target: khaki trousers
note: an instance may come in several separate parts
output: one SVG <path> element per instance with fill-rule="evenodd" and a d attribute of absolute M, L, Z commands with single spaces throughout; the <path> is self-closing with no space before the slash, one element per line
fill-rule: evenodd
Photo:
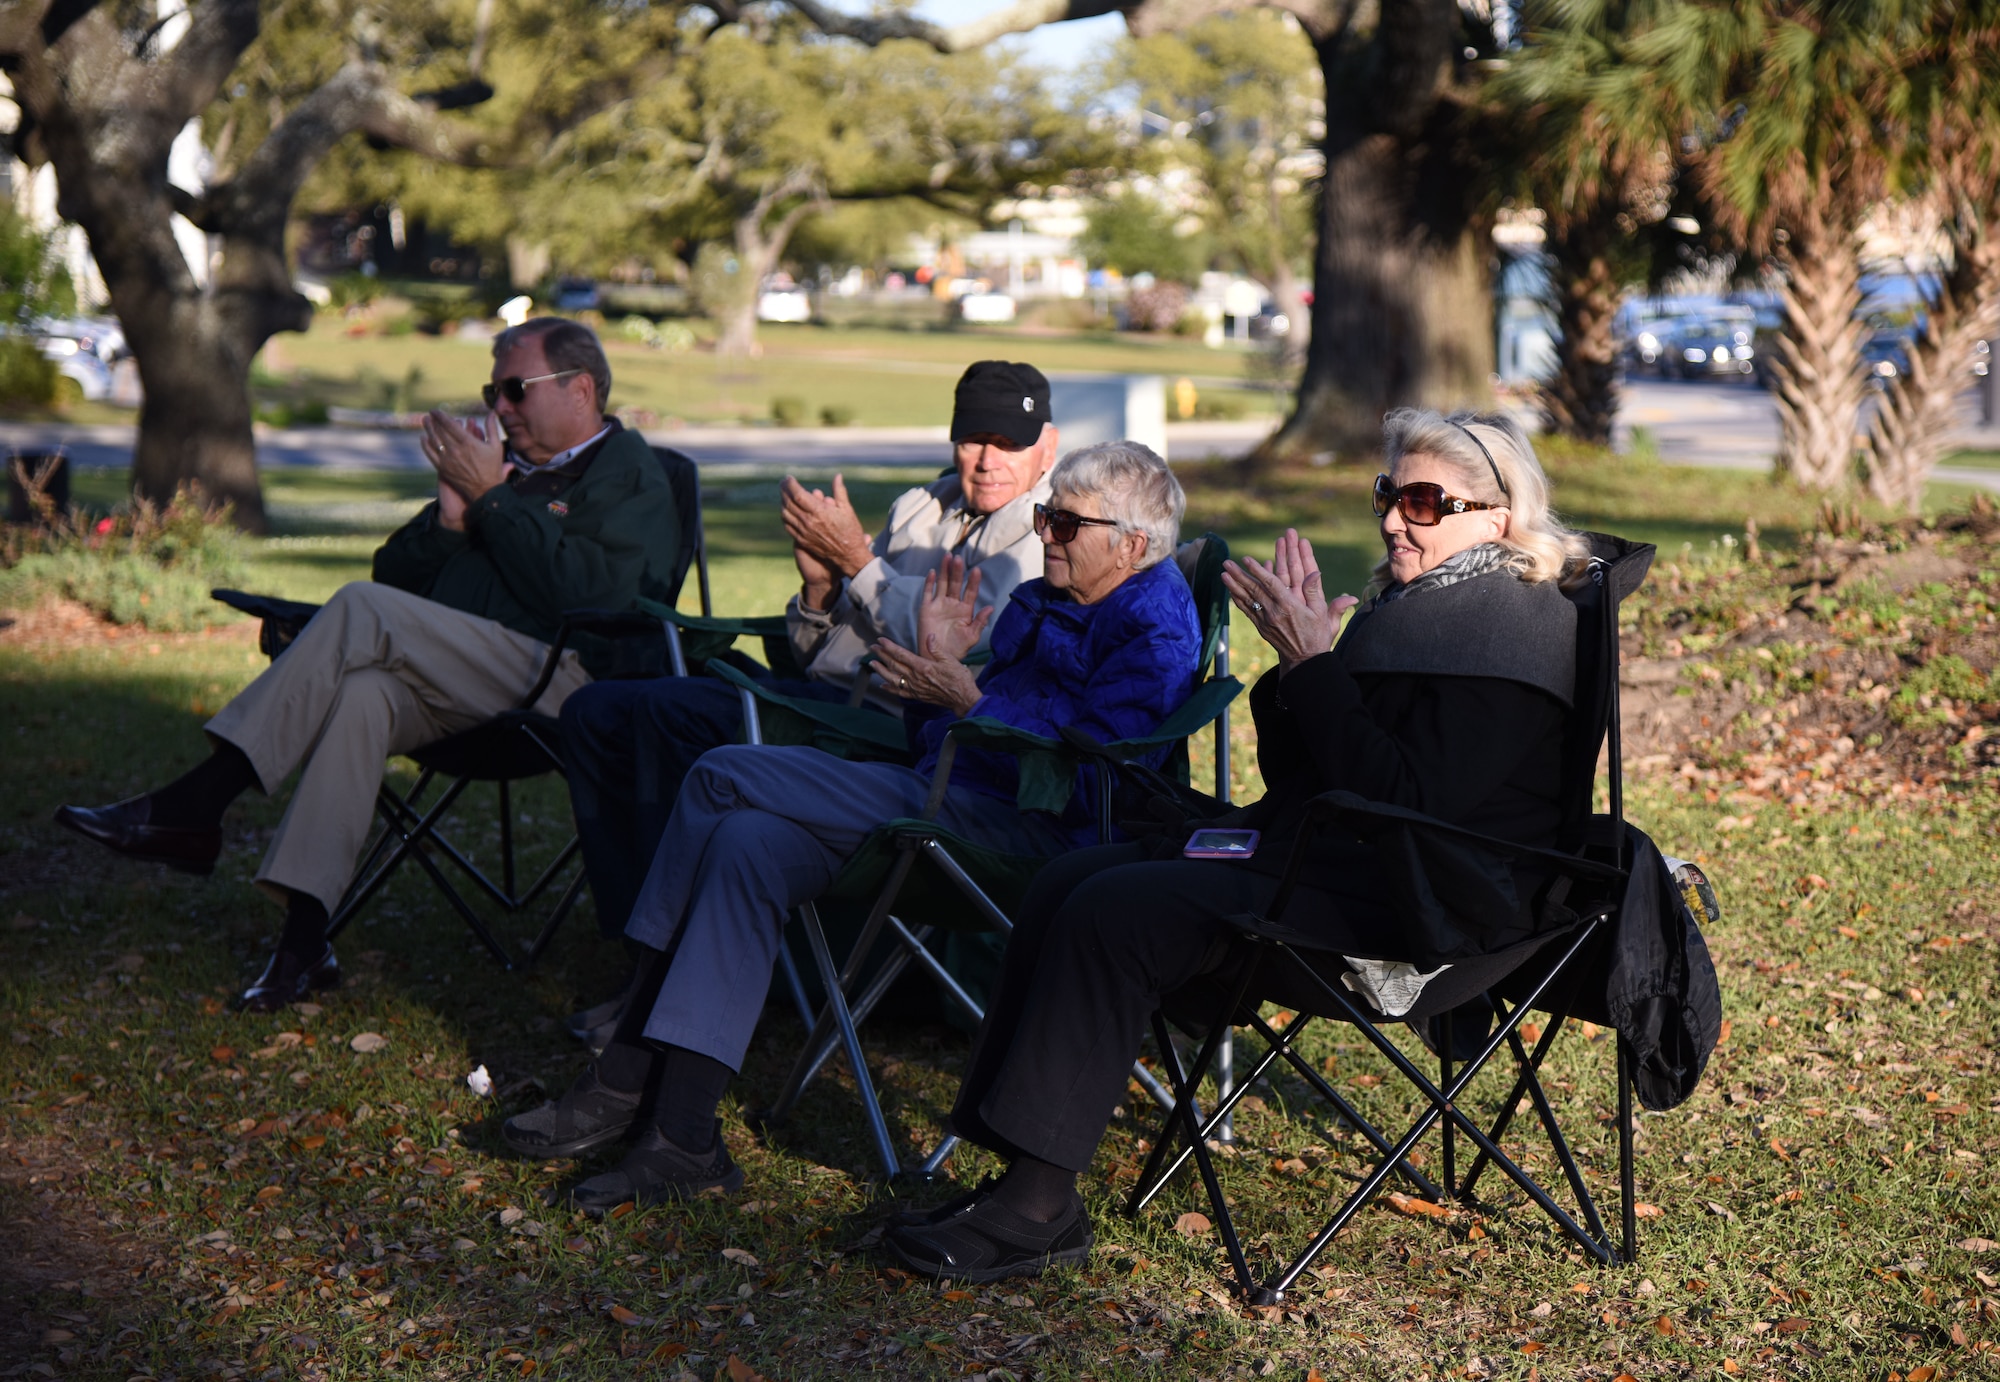
<path fill-rule="evenodd" d="M 518 707 L 545 663 L 549 645 L 484 619 L 391 587 L 359 581 L 342 587 L 275 662 L 206 725 L 206 731 L 244 752 L 268 795 L 301 766 L 299 782 L 255 880 L 269 891 L 292 890 L 318 898 L 331 912 L 348 885 L 371 824 L 386 761 Z M 556 674 L 534 709 L 553 716 L 569 694 L 589 680 L 573 652 L 566 652 Z"/>

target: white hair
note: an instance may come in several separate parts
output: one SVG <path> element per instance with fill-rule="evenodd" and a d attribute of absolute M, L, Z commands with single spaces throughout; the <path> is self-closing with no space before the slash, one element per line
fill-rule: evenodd
<path fill-rule="evenodd" d="M 1404 455 L 1426 455 L 1444 466 L 1456 476 L 1448 491 L 1463 498 L 1505 507 L 1511 515 L 1506 535 L 1494 540 L 1511 552 L 1510 567 L 1524 582 L 1557 580 L 1589 554 L 1584 538 L 1558 521 L 1551 507 L 1549 483 L 1525 430 L 1509 414 L 1464 410 L 1445 415 L 1428 408 L 1400 408 L 1387 413 L 1383 422 L 1384 464 L 1390 471 Z M 1379 590 L 1389 584 L 1386 555 L 1376 568 L 1371 588 Z"/>
<path fill-rule="evenodd" d="M 1146 535 L 1146 548 L 1135 569 L 1145 569 L 1174 554 L 1185 506 L 1185 494 L 1163 458 L 1145 445 L 1128 439 L 1072 450 L 1050 473 L 1051 492 L 1059 495 L 1096 497 L 1102 509 L 1102 516 L 1115 522 L 1121 531 Z"/>

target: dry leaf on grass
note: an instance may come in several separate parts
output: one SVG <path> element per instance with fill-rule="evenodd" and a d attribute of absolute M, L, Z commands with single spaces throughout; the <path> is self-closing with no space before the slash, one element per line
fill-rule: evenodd
<path fill-rule="evenodd" d="M 630 1326 L 639 1325 L 642 1321 L 642 1317 L 636 1312 L 622 1305 L 613 1304 L 610 1308 L 608 1313 L 613 1320 L 621 1325 Z"/>
<path fill-rule="evenodd" d="M 1413 1217 L 1449 1218 L 1452 1210 L 1422 1199 L 1404 1195 L 1399 1192 L 1389 1192 L 1385 1198 L 1390 1207 L 1400 1213 Z"/>
<path fill-rule="evenodd" d="M 1175 1223 L 1176 1231 L 1186 1237 L 1194 1237 L 1210 1232 L 1213 1226 L 1208 1217 L 1196 1211 L 1189 1211 L 1179 1216 Z"/>
<path fill-rule="evenodd" d="M 366 1054 L 378 1052 L 386 1048 L 389 1043 L 386 1037 L 376 1032 L 364 1031 L 353 1037 L 349 1043 L 351 1049 L 357 1053 Z"/>
<path fill-rule="evenodd" d="M 1634 1213 L 1636 1218 L 1643 1219 L 1651 1219 L 1663 1217 L 1665 1211 L 1658 1206 L 1648 1203 L 1640 1202 L 1634 1204 Z"/>
<path fill-rule="evenodd" d="M 1990 1239 L 1978 1237 L 1972 1237 L 1957 1241 L 1956 1245 L 1959 1249 L 1974 1253 L 1983 1253 L 2000 1249 L 2000 1242 Z"/>
<path fill-rule="evenodd" d="M 761 1265 L 758 1259 L 746 1250 L 740 1248 L 730 1247 L 721 1250 L 721 1256 L 728 1260 L 743 1266 L 755 1268 Z"/>
<path fill-rule="evenodd" d="M 726 1367 L 730 1382 L 768 1382 L 765 1378 L 752 1367 L 742 1361 L 738 1355 L 731 1353 L 727 1360 Z"/>

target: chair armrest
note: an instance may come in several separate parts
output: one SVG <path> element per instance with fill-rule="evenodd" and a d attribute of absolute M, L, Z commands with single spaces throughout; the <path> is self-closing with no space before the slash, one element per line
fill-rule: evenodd
<path fill-rule="evenodd" d="M 721 659 L 711 659 L 706 666 L 708 673 L 768 704 L 781 707 L 843 737 L 861 742 L 875 749 L 899 755 L 907 753 L 907 742 L 901 720 L 882 711 L 832 702 L 794 698 L 774 689 Z"/>
<path fill-rule="evenodd" d="M 260 620 L 259 649 L 273 659 L 283 652 L 322 606 L 225 588 L 211 589 L 211 598 Z"/>
<path fill-rule="evenodd" d="M 661 617 L 638 610 L 608 610 L 587 609 L 567 611 L 561 617 L 558 637 L 580 632 L 608 638 L 619 638 L 645 635 L 662 636 Z"/>
<path fill-rule="evenodd" d="M 658 620 L 669 622 L 686 631 L 725 634 L 735 637 L 783 637 L 787 631 L 786 616 L 703 616 L 684 613 L 653 600 L 641 598 L 636 602 L 640 611 Z"/>
<path fill-rule="evenodd" d="M 1338 821 L 1363 834 L 1401 826 L 1448 837 L 1509 858 L 1538 860 L 1576 876 L 1604 882 L 1622 882 L 1627 876 L 1627 870 L 1574 854 L 1487 836 L 1398 805 L 1369 801 L 1352 792 L 1337 789 L 1312 799 L 1307 805 L 1309 816 Z"/>

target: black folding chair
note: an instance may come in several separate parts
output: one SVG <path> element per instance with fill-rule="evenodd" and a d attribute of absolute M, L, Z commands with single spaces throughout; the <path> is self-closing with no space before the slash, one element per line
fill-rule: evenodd
<path fill-rule="evenodd" d="M 1593 533 L 1589 566 L 1565 591 L 1578 607 L 1577 693 L 1563 748 L 1564 827 L 1555 850 L 1534 849 L 1478 835 L 1411 811 L 1334 791 L 1314 801 L 1275 897 L 1263 913 L 1237 917 L 1230 983 L 1179 995 L 1152 1022 L 1176 1101 L 1128 1200 L 1127 1213 L 1138 1214 L 1190 1158 L 1195 1162 L 1238 1287 L 1253 1304 L 1276 1304 L 1371 1198 L 1398 1175 L 1432 1202 L 1471 1201 L 1484 1170 L 1496 1166 L 1563 1232 L 1599 1263 L 1631 1262 L 1636 1251 L 1631 1103 L 1636 1056 L 1620 1033 L 1617 1064 L 1619 1236 L 1609 1232 L 1538 1075 L 1566 1020 L 1610 1021 L 1605 975 L 1635 859 L 1661 867 L 1649 841 L 1622 821 L 1621 747 L 1617 708 L 1617 606 L 1644 579 L 1654 549 Z M 1377 1160 L 1304 1247 L 1260 1283 L 1245 1254 L 1207 1142 L 1251 1086 L 1282 1062 L 1373 1147 Z M 1465 946 L 1404 1012 L 1382 1013 L 1341 982 L 1348 960 L 1314 945 L 1310 919 L 1288 915 L 1298 873 L 1317 836 L 1335 826 L 1370 842 L 1411 928 L 1456 930 Z M 1363 1114 L 1297 1050 L 1300 1037 L 1321 1018 L 1352 1024 L 1389 1062 L 1419 1099 L 1419 1113 L 1407 1131 L 1392 1139 Z M 1531 1106 L 1576 1207 L 1574 1214 L 1501 1146 L 1524 1100 Z M 1263 1054 L 1203 1116 L 1197 1089 L 1232 1025 L 1248 1027 L 1263 1043 Z M 1517 1073 L 1490 1126 L 1464 1107 L 1470 1085 L 1504 1048 Z M 1410 1022 L 1438 1055 L 1435 1082 L 1381 1028 Z M 1414 1165 L 1409 1154 L 1434 1126 L 1440 1129 L 1439 1177 L 1434 1182 Z M 1609 734 L 1609 813 L 1591 813 L 1596 764 Z M 1202 1034 L 1196 1055 L 1184 1067 L 1171 1040 L 1173 1026 Z M 1530 1052 L 1523 1043 L 1520 1024 L 1532 1010 L 1551 1018 Z M 1483 1035 L 1464 1057 L 1454 1024 L 1476 1015 Z M 1297 1014 L 1281 1032 L 1259 1014 L 1263 1001 L 1278 1002 Z M 1477 1150 L 1463 1177 L 1456 1166 L 1461 1135 Z M 1513 898 L 1534 898 L 1528 923 Z"/>
<path fill-rule="evenodd" d="M 375 805 L 385 825 L 365 851 L 350 886 L 328 920 L 331 940 L 370 902 L 406 860 L 414 860 L 503 969 L 515 968 L 513 956 L 430 853 L 440 853 L 500 911 L 508 916 L 528 908 L 556 886 L 580 849 L 574 834 L 525 889 L 519 891 L 511 784 L 563 770 L 557 721 L 532 709 L 553 679 L 563 655 L 581 636 L 609 640 L 613 651 L 613 679 L 687 673 L 679 647 L 659 617 L 639 611 L 578 610 L 565 614 L 538 678 L 515 709 L 410 753 L 420 772 L 411 789 L 400 793 L 384 781 Z M 691 567 L 696 573 L 702 610 L 709 611 L 710 595 L 697 463 L 676 449 L 652 447 L 673 491 L 682 535 L 670 592 L 677 598 Z M 464 791 L 475 782 L 491 782 L 497 793 L 500 877 L 498 883 L 440 828 Z M 273 659 L 281 654 L 320 607 L 228 590 L 215 590 L 215 599 L 263 619 L 259 646 Z M 542 955 L 582 892 L 586 877 L 578 864 L 522 960 L 530 965 Z M 446 785 L 433 802 L 422 804 L 427 791 L 441 778 Z"/>

